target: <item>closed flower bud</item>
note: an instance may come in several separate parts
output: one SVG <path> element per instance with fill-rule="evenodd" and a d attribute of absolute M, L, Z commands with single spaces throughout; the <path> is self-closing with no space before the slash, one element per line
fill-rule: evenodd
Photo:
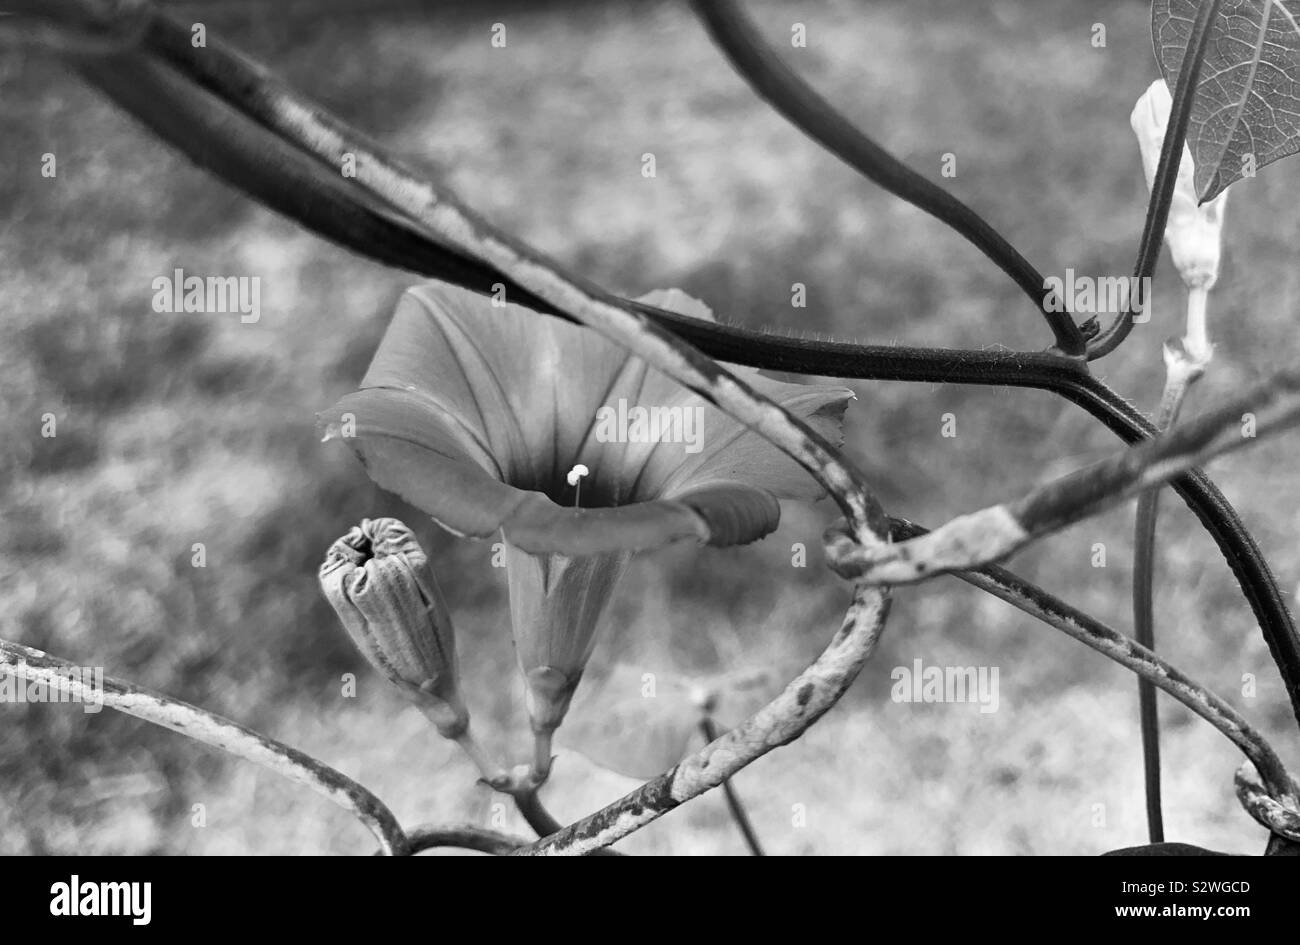
<path fill-rule="evenodd" d="M 1165 233 L 1175 265 L 1188 289 L 1211 289 L 1218 278 L 1221 253 L 1221 236 L 1227 192 L 1222 192 L 1213 200 L 1200 205 L 1195 185 L 1195 171 L 1191 150 L 1185 144 Z M 1153 186 L 1165 134 L 1172 108 L 1172 97 L 1164 80 L 1158 78 L 1138 101 L 1131 116 L 1131 124 L 1138 140 L 1149 190 Z"/>
<path fill-rule="evenodd" d="M 466 732 L 470 719 L 458 689 L 453 624 L 425 555 L 411 531 L 396 518 L 367 519 L 332 544 L 319 573 L 321 586 L 352 640 L 368 661 L 427 715 L 445 738 L 458 739 Z"/>

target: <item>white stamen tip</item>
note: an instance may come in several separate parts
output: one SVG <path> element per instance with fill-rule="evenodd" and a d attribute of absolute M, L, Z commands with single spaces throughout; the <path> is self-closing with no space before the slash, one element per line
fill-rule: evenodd
<path fill-rule="evenodd" d="M 576 464 L 567 475 L 567 481 L 570 486 L 577 486 L 581 478 L 589 475 L 589 470 L 584 464 Z"/>

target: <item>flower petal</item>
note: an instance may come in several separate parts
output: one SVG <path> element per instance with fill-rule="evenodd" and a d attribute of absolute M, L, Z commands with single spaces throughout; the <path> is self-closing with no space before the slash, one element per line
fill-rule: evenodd
<path fill-rule="evenodd" d="M 776 528 L 780 512 L 776 497 L 818 498 L 821 488 L 795 462 L 689 390 L 592 331 L 511 305 L 501 306 L 466 290 L 434 283 L 405 293 L 359 390 L 319 416 L 328 438 L 342 438 L 355 450 L 376 483 L 420 507 L 452 533 L 486 538 L 500 528 L 514 545 L 528 552 L 574 555 L 654 548 L 686 537 L 722 546 L 755 540 Z M 781 383 L 744 367 L 747 382 L 782 403 L 828 438 L 836 441 L 850 390 Z M 598 435 L 598 412 L 621 403 L 670 411 L 694 425 L 681 443 Z M 711 320 L 708 307 L 675 289 L 645 296 L 647 302 Z M 580 484 L 584 508 L 573 507 L 577 493 L 564 476 L 578 462 L 591 472 Z"/>
<path fill-rule="evenodd" d="M 663 443 L 647 463 L 630 498 L 634 502 L 649 494 L 675 498 L 688 491 L 720 482 L 733 482 L 768 491 L 777 497 L 812 501 L 824 496 L 824 488 L 797 462 L 770 444 L 763 436 L 743 426 L 720 410 L 697 398 L 695 402 L 701 407 L 702 431 L 695 454 L 686 452 L 682 444 Z M 834 445 L 841 443 L 843 415 L 854 393 L 846 388 L 790 384 L 756 375 L 746 379 L 759 392 L 776 401 Z"/>
<path fill-rule="evenodd" d="M 594 638 L 594 627 L 617 581 L 630 558 L 626 553 L 577 557 L 529 554 L 506 542 L 506 560 L 511 596 L 511 617 L 516 629 L 517 658 L 525 671 L 540 667 L 553 667 L 567 674 L 580 672 L 589 657 Z"/>
<path fill-rule="evenodd" d="M 715 485 L 698 486 L 680 494 L 678 500 L 691 508 L 703 518 L 709 530 L 709 545 L 727 546 L 747 543 L 764 537 L 776 528 L 780 519 L 780 505 L 773 494 L 758 488 L 730 483 L 720 483 Z"/>
<path fill-rule="evenodd" d="M 464 289 L 433 283 L 406 291 L 360 387 L 406 389 L 425 394 L 474 433 L 494 457 L 502 478 L 518 488 L 544 492 L 571 467 L 589 421 L 617 377 L 625 371 L 626 354 L 592 331 L 512 305 L 498 306 L 488 299 Z"/>
<path fill-rule="evenodd" d="M 334 407 L 317 416 L 329 439 L 342 438 L 356 453 L 374 481 L 430 514 L 439 524 L 458 535 L 488 539 L 500 529 L 511 543 L 528 552 L 579 555 L 611 551 L 651 549 L 686 537 L 706 542 L 710 536 L 706 520 L 686 502 L 657 501 L 612 508 L 585 509 L 559 506 L 542 493 L 515 488 L 498 480 L 490 470 L 491 462 L 444 413 L 413 392 L 373 389 L 347 395 Z M 356 430 L 352 436 L 342 432 L 349 423 Z"/>

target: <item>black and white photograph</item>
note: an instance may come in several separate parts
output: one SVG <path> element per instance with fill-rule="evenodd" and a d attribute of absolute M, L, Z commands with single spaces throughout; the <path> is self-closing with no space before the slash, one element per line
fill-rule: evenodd
<path fill-rule="evenodd" d="M 0 0 L 0 855 L 52 858 L 31 910 L 76 931 L 96 916 L 143 927 L 168 896 L 114 880 L 112 857 L 504 856 L 1090 858 L 1110 871 L 1081 893 L 1100 916 L 1242 923 L 1266 912 L 1245 858 L 1300 855 L 1300 460 L 1300 0 Z"/>

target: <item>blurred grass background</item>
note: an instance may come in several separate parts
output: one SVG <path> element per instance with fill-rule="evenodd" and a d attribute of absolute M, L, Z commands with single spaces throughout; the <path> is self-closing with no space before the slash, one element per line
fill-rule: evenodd
<path fill-rule="evenodd" d="M 170 693 L 265 731 L 365 781 L 407 822 L 465 820 L 523 831 L 516 819 L 351 650 L 316 588 L 315 571 L 328 543 L 364 516 L 395 515 L 417 527 L 455 612 L 475 724 L 497 752 L 522 757 L 527 733 L 509 646 L 503 574 L 490 566 L 490 546 L 455 540 L 370 482 L 345 448 L 317 443 L 312 415 L 357 384 L 408 275 L 359 260 L 263 210 L 153 140 L 45 55 L 5 47 L 0 72 L 0 405 L 0 612 L 6 637 Z M 818 150 L 752 95 L 680 3 L 184 3 L 175 6 L 280 70 L 300 89 L 442 176 L 475 208 L 596 281 L 627 294 L 678 285 L 741 324 L 872 342 L 1037 348 L 1050 339 L 1031 306 L 977 251 Z M 1092 853 L 1145 840 L 1134 678 L 999 602 L 947 578 L 899 592 L 882 648 L 845 700 L 801 741 L 754 764 L 737 781 L 769 850 L 780 853 Z M 811 2 L 753 3 L 753 15 L 799 71 L 898 156 L 938 180 L 943 153 L 956 154 L 958 177 L 943 183 L 990 218 L 1047 273 L 1124 274 L 1130 267 L 1146 199 L 1128 111 L 1155 74 L 1145 3 L 1054 0 Z M 307 790 L 130 718 L 63 706 L 4 705 L 0 741 L 0 853 L 363 853 L 371 844 L 362 827 Z M 636 783 L 591 761 L 653 740 L 651 718 L 682 717 L 671 680 L 758 668 L 787 674 L 816 654 L 837 625 L 848 594 L 822 567 L 818 538 L 832 510 L 789 508 L 779 533 L 739 551 L 675 548 L 638 559 L 615 602 L 547 801 L 563 819 L 583 815 Z M 1079 410 L 1041 392 L 857 382 L 845 446 L 891 511 L 933 525 L 1105 455 L 1118 443 Z M 1288 161 L 1232 188 L 1224 275 L 1212 299 L 1216 363 L 1191 400 L 1189 414 L 1300 354 L 1291 315 L 1298 294 L 1296 164 Z M 1247 712 L 1295 767 L 1298 740 L 1279 679 L 1224 562 L 1181 504 L 1165 502 L 1156 613 L 1162 651 Z M 1238 852 L 1260 852 L 1264 837 L 1232 797 L 1235 749 L 1163 696 L 1167 836 Z M 1041 542 L 1013 566 L 1120 629 L 1129 629 L 1131 506 Z M 1297 582 L 1294 439 L 1276 440 L 1219 462 L 1212 471 L 1258 537 L 1288 592 Z M 1159 395 L 1161 340 L 1179 331 L 1183 291 L 1167 262 L 1158 280 L 1154 319 L 1097 370 L 1144 407 Z M 180 267 L 188 274 L 261 276 L 263 316 L 154 314 L 151 281 Z M 892 703 L 890 670 L 924 663 L 999 667 L 1001 709 Z M 656 823 L 624 845 L 632 852 L 741 852 L 720 796 L 709 795 Z M 652 671 L 662 694 L 625 717 L 610 709 Z M 807 24 L 808 48 L 789 48 L 792 23 Z M 808 285 L 808 308 L 790 307 L 793 282 Z M 57 154 L 57 179 L 39 176 L 43 153 Z M 358 697 L 342 697 L 342 674 L 358 674 Z M 44 413 L 57 415 L 58 437 L 40 438 Z M 791 567 L 793 543 L 807 544 L 808 567 Z M 494 22 L 507 25 L 507 48 L 489 45 Z M 640 176 L 643 153 L 656 154 L 657 177 Z M 1107 47 L 1092 48 L 1093 23 L 1106 24 Z M 191 567 L 193 543 L 206 545 L 207 567 Z M 957 437 L 940 436 L 945 413 L 957 416 Z M 1092 567 L 1094 543 L 1105 543 L 1107 567 Z M 1254 697 L 1242 696 L 1243 673 L 1259 678 Z"/>

